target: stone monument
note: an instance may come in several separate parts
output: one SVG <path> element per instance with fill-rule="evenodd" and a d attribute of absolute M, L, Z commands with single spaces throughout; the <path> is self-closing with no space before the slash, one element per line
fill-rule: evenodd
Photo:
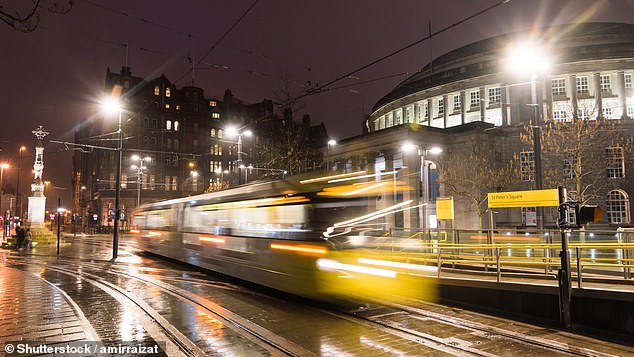
<path fill-rule="evenodd" d="M 37 129 L 31 132 L 38 138 L 38 143 L 35 149 L 34 176 L 33 182 L 31 185 L 31 195 L 28 199 L 28 226 L 32 231 L 35 241 L 39 241 L 38 237 L 45 231 L 49 231 L 45 227 L 45 206 L 46 198 L 44 195 L 44 184 L 42 180 L 43 166 L 43 154 L 44 148 L 42 145 L 42 139 L 50 133 L 44 131 L 42 126 L 40 125 Z"/>

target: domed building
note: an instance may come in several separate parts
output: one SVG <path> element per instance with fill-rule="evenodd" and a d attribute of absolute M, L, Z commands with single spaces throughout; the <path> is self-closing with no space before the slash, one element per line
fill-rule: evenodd
<path fill-rule="evenodd" d="M 601 157 L 601 161 L 593 162 L 606 182 L 589 200 L 604 207 L 603 223 L 622 226 L 631 223 L 631 204 L 629 198 L 634 189 L 626 178 L 632 163 L 628 148 L 618 143 L 631 141 L 633 135 L 634 99 L 633 77 L 634 71 L 634 25 L 618 23 L 585 23 L 561 25 L 485 39 L 454 50 L 439 57 L 402 82 L 377 102 L 364 123 L 368 134 L 344 140 L 329 150 L 330 168 L 345 171 L 355 168 L 373 170 L 416 167 L 419 158 L 428 171 L 426 198 L 434 198 L 430 191 L 437 191 L 441 195 L 447 195 L 447 182 L 439 184 L 434 180 L 433 166 L 427 163 L 427 157 L 408 159 L 401 149 L 404 140 L 413 141 L 419 148 L 419 155 L 433 146 L 441 146 L 448 152 L 460 152 L 470 142 L 472 146 L 491 145 L 498 166 L 515 158 L 518 169 L 518 181 L 513 186 L 515 190 L 534 189 L 536 177 L 540 179 L 540 170 L 535 169 L 535 158 L 542 146 L 532 146 L 521 140 L 523 126 L 530 123 L 547 126 L 551 123 L 579 122 L 578 120 L 609 122 L 622 140 L 596 149 L 593 156 Z M 513 55 L 519 53 L 516 44 L 528 41 L 544 47 L 549 64 L 546 70 L 537 67 L 536 59 L 517 68 L 509 69 Z M 500 214 L 499 223 L 510 226 L 534 226 L 533 207 Z M 464 203 L 455 213 L 469 215 L 475 209 Z M 568 164 L 567 180 L 575 177 L 570 172 L 571 162 L 564 159 L 561 164 L 564 173 Z M 543 220 L 553 225 L 556 219 L 551 211 Z M 460 219 L 469 228 L 475 225 L 474 219 Z M 432 201 L 428 206 L 433 216 L 435 209 Z M 541 175 L 556 175 L 545 170 Z M 413 214 L 411 227 L 416 226 Z M 593 136 L 594 144 L 601 145 Z M 550 177 L 550 183 L 559 181 Z M 425 181 L 421 173 L 418 180 Z"/>

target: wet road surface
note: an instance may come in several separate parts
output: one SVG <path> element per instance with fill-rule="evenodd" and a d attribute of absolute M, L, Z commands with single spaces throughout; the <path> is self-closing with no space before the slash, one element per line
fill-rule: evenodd
<path fill-rule="evenodd" d="M 309 301 L 252 289 L 218 276 L 142 254 L 123 242 L 117 262 L 110 261 L 112 251 L 109 236 L 79 236 L 62 246 L 60 257 L 56 257 L 54 247 L 36 247 L 29 252 L 0 250 L 0 352 L 5 342 L 22 340 L 54 342 L 80 341 L 132 341 L 149 346 L 159 341 L 165 349 L 164 355 L 257 356 L 361 356 L 365 355 L 406 356 L 473 355 L 488 356 L 628 355 L 634 352 L 632 347 L 589 338 L 562 331 L 533 326 L 433 304 L 413 301 L 407 306 L 363 306 L 344 310 Z"/>

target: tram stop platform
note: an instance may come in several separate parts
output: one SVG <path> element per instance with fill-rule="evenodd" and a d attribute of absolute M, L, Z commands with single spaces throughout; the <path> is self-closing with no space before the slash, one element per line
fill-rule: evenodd
<path fill-rule="evenodd" d="M 123 240 L 116 263 L 112 261 L 112 236 L 65 236 L 58 257 L 56 245 L 40 245 L 28 250 L 0 249 L 0 356 L 53 355 L 40 347 L 67 349 L 54 355 L 159 355 L 176 356 L 188 351 L 190 355 L 280 355 L 279 351 L 261 347 L 251 338 L 244 339 L 207 310 L 186 305 L 175 297 L 188 293 L 167 287 L 166 283 L 179 284 L 187 280 L 205 288 L 227 290 L 232 285 L 208 277 L 205 273 L 138 253 Z M 295 307 L 286 312 L 278 304 L 265 313 L 249 310 L 246 306 L 245 297 L 253 295 L 258 304 L 265 304 L 266 299 L 258 293 L 248 293 L 239 288 L 239 297 L 234 302 L 214 290 L 203 293 L 190 288 L 191 298 L 232 316 L 227 319 L 249 326 L 257 320 L 270 322 L 269 329 L 289 338 L 287 355 L 327 356 L 344 355 L 392 355 L 393 350 L 381 347 L 381 353 L 371 353 L 378 346 L 368 343 L 360 347 L 346 340 L 351 338 L 358 344 L 371 336 L 365 329 L 339 326 L 350 322 L 327 325 L 323 312 L 315 313 L 312 307 Z M 560 330 L 463 311 L 462 318 L 490 327 L 494 331 L 508 331 L 507 335 L 537 336 L 540 341 L 548 341 L 564 349 L 551 355 L 568 355 L 567 351 L 576 351 L 581 355 L 621 355 L 634 354 L 634 347 L 622 341 L 599 339 Z M 452 349 L 429 350 L 430 345 L 396 340 L 390 345 L 409 355 L 459 355 Z M 525 354 L 515 343 L 511 348 L 494 338 L 484 355 Z M 449 345 L 462 343 L 457 336 L 444 336 L 437 339 L 450 341 Z M 389 340 L 386 334 L 379 332 L 377 341 Z M 260 338 L 274 339 L 270 333 L 260 332 Z M 32 349 L 20 354 L 17 348 L 25 349 L 25 345 Z M 448 314 L 455 314 L 456 308 L 446 308 Z M 436 333 L 447 335 L 447 329 L 439 329 Z M 100 348 L 111 349 L 108 353 L 98 353 Z M 225 310 L 239 311 L 240 316 L 236 315 Z M 144 280 L 133 281 L 130 276 Z M 299 315 L 303 308 L 309 311 Z M 160 280 L 160 284 L 148 284 Z M 535 349 L 535 355 L 542 353 Z"/>

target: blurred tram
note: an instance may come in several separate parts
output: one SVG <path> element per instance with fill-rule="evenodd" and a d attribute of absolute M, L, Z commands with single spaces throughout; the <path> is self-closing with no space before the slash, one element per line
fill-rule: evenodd
<path fill-rule="evenodd" d="M 387 292 L 396 297 L 412 294 L 418 296 L 425 285 L 408 265 L 394 265 L 394 259 L 388 258 L 389 251 L 376 249 L 376 242 L 389 235 L 388 215 L 417 207 L 412 199 L 397 203 L 391 199 L 399 192 L 406 197 L 412 189 L 399 181 L 382 179 L 382 174 L 369 175 L 362 171 L 353 173 L 313 178 L 292 177 L 281 180 L 257 183 L 217 192 L 142 205 L 134 214 L 130 237 L 143 250 L 268 287 L 313 298 L 349 297 L 377 297 Z"/>

